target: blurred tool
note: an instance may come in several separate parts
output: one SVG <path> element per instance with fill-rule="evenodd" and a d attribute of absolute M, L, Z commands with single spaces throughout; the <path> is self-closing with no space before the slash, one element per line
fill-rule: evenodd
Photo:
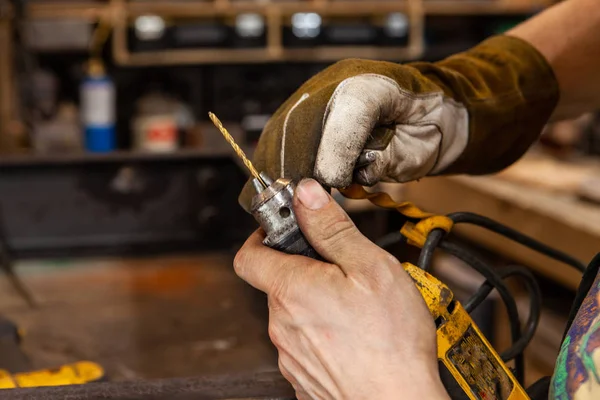
<path fill-rule="evenodd" d="M 105 14 L 100 19 L 90 41 L 90 59 L 87 66 L 86 76 L 83 80 L 80 87 L 82 123 L 85 131 L 85 146 L 88 151 L 96 153 L 103 153 L 112 151 L 116 149 L 116 91 L 114 83 L 106 71 L 102 58 L 102 51 L 112 29 L 112 23 L 110 14 Z"/>
<path fill-rule="evenodd" d="M 104 376 L 104 371 L 99 365 L 89 362 L 80 362 L 46 370 L 33 371 L 30 361 L 20 348 L 21 335 L 16 325 L 7 319 L 0 317 L 0 389 L 7 389 L 33 387 L 72 385 L 100 381 Z"/>
<path fill-rule="evenodd" d="M 0 268 L 3 271 L 13 287 L 22 298 L 27 302 L 30 307 L 36 307 L 36 303 L 31 293 L 21 281 L 15 271 L 10 251 L 4 230 L 3 220 L 0 209 Z"/>
<path fill-rule="evenodd" d="M 68 18 L 61 18 L 43 19 L 29 18 L 24 21 L 22 30 L 24 42 L 28 49 L 41 52 L 44 51 L 84 50 L 87 48 L 92 36 L 92 31 L 91 24 L 82 19 Z"/>
<path fill-rule="evenodd" d="M 41 69 L 37 69 L 32 75 L 28 83 L 30 88 L 31 98 L 31 105 L 32 111 L 37 119 L 44 119 L 51 118 L 56 112 L 58 101 L 59 82 L 57 76 L 53 73 L 49 71 Z"/>
<path fill-rule="evenodd" d="M 131 40 L 131 46 L 133 51 L 145 51 L 165 49 L 169 47 L 171 39 L 171 30 L 168 29 L 166 21 L 160 15 L 146 14 L 135 18 Z"/>
<path fill-rule="evenodd" d="M 19 346 L 21 342 L 21 335 L 16 325 L 12 322 L 0 316 L 0 370 L 8 370 L 14 373 L 18 373 L 27 371 L 31 369 L 31 364 L 28 358 L 21 350 Z"/>
<path fill-rule="evenodd" d="M 448 287 L 427 272 L 409 263 L 404 263 L 403 267 L 413 280 L 424 299 L 436 324 L 437 330 L 438 357 L 442 374 L 454 379 L 454 386 L 451 391 L 456 392 L 456 383 L 469 399 L 478 400 L 491 399 L 514 400 L 528 399 L 526 392 L 473 321 L 468 313 L 456 299 Z M 293 209 L 294 185 L 291 180 L 282 178 L 274 181 L 264 173 L 258 174 L 254 167 L 214 114 L 210 113 L 210 117 L 253 175 L 253 184 L 257 192 L 252 202 L 251 212 L 266 234 L 264 244 L 272 248 L 291 254 L 300 254 L 316 259 L 321 258 L 304 237 L 297 223 Z M 370 157 L 365 153 L 363 163 L 368 161 Z"/>
<path fill-rule="evenodd" d="M 321 31 L 321 27 L 322 19 L 320 15 L 316 13 L 297 13 L 292 15 L 291 21 L 293 34 L 298 38 L 309 38 L 309 39 L 317 37 Z"/>
<path fill-rule="evenodd" d="M 134 23 L 135 35 L 139 40 L 144 41 L 152 41 L 157 40 L 163 37 L 165 33 L 166 25 L 165 20 L 161 17 L 157 15 L 143 15 L 136 18 Z"/>
<path fill-rule="evenodd" d="M 81 84 L 80 90 L 82 123 L 85 135 L 85 146 L 87 151 L 97 153 L 103 153 L 112 151 L 116 149 L 116 127 L 115 123 L 116 115 L 115 105 L 116 99 L 115 87 L 112 81 L 106 72 L 103 63 L 98 59 L 91 59 L 88 66 L 87 75 Z"/>
<path fill-rule="evenodd" d="M 82 138 L 77 109 L 75 105 L 71 103 L 63 103 L 58 107 L 58 111 L 54 117 L 48 120 L 36 121 L 33 125 L 32 143 L 34 148 L 37 153 L 59 153 L 78 152 L 82 150 Z"/>

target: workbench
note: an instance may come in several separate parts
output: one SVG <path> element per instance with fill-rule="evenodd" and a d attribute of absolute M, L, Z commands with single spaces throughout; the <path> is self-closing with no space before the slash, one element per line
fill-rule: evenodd
<path fill-rule="evenodd" d="M 266 297 L 235 276 L 232 266 L 233 254 L 217 254 L 119 259 L 73 259 L 18 262 L 17 271 L 40 305 L 33 310 L 17 295 L 4 277 L 0 278 L 0 315 L 12 320 L 25 330 L 23 347 L 37 370 L 85 360 L 95 362 L 103 366 L 110 381 L 128 381 L 230 374 L 251 374 L 277 370 L 277 352 L 268 339 Z"/>

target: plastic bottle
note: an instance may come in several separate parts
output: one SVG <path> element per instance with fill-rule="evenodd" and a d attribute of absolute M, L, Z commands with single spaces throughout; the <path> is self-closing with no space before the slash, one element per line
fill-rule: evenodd
<path fill-rule="evenodd" d="M 95 60 L 91 60 L 89 64 L 88 73 L 86 77 L 81 84 L 80 90 L 81 102 L 81 115 L 85 139 L 84 141 L 86 150 L 90 152 L 99 153 L 109 152 L 115 150 L 116 146 L 115 111 L 115 88 L 113 82 L 106 73 L 102 62 Z"/>

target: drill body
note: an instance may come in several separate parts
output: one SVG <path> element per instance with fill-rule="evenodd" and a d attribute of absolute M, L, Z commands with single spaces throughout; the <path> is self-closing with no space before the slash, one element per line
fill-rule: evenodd
<path fill-rule="evenodd" d="M 529 399 L 525 391 L 462 306 L 455 298 L 451 290 L 439 280 L 421 269 L 409 263 L 404 263 L 403 267 L 412 279 L 424 299 L 431 314 L 436 324 L 438 357 L 441 373 L 451 375 L 467 397 L 472 400 L 520 400 Z"/>

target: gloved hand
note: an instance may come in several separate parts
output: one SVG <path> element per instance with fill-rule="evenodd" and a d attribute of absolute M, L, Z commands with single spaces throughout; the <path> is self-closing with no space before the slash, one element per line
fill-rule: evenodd
<path fill-rule="evenodd" d="M 309 242 L 329 263 L 273 250 L 263 245 L 264 233 L 259 230 L 250 237 L 236 256 L 234 264 L 237 275 L 268 295 L 269 311 L 269 334 L 279 353 L 279 366 L 282 373 L 294 387 L 298 400 L 318 399 L 331 400 L 399 399 L 449 399 L 441 381 L 438 368 L 435 324 L 423 298 L 399 261 L 363 236 L 354 225 L 348 216 L 315 180 L 303 180 L 297 187 L 293 205 L 299 225 Z"/>
<path fill-rule="evenodd" d="M 326 186 L 341 188 L 355 182 L 369 186 L 381 181 L 403 182 L 438 174 L 464 173 L 477 174 L 495 172 L 517 160 L 537 138 L 558 101 L 558 85 L 550 67 L 541 54 L 525 41 L 507 36 L 496 36 L 470 50 L 437 63 L 415 63 L 404 65 L 386 62 L 351 59 L 339 62 L 311 78 L 277 110 L 264 129 L 254 156 L 254 163 L 259 171 L 264 171 L 273 178 L 284 177 L 296 180 L 312 176 Z M 355 169 L 359 157 L 365 148 L 374 149 L 375 161 L 367 166 Z M 248 182 L 240 197 L 240 204 L 247 209 L 255 192 Z"/>

